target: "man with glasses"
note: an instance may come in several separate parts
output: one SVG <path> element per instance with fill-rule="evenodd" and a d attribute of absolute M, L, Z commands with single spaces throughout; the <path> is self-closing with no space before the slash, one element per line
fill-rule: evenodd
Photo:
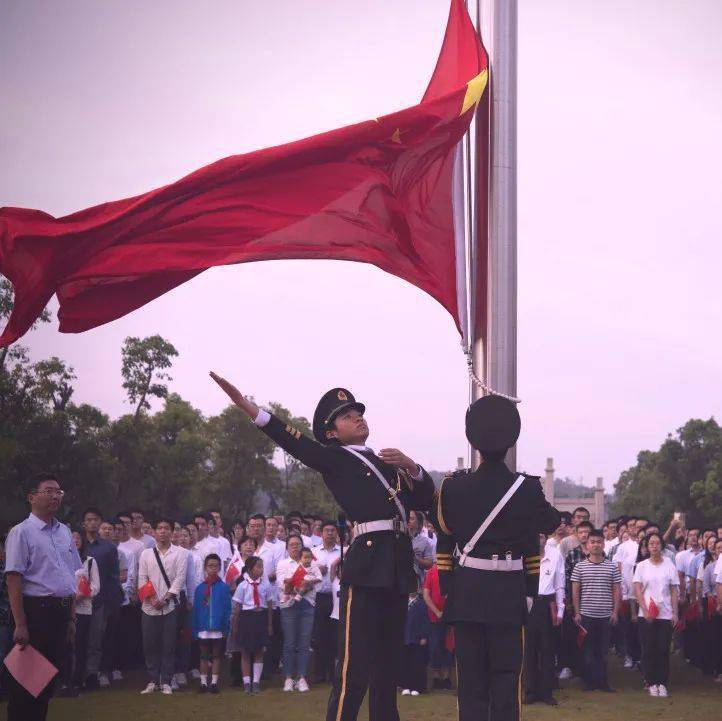
<path fill-rule="evenodd" d="M 75 619 L 74 598 L 76 587 L 75 571 L 81 567 L 81 562 L 69 528 L 55 519 L 64 495 L 57 478 L 50 474 L 41 474 L 30 481 L 26 487 L 31 512 L 27 518 L 10 530 L 6 543 L 6 572 L 9 600 L 15 623 L 14 642 L 24 650 L 30 644 L 58 668 L 62 663 L 66 642 L 73 636 Z M 46 718 L 49 700 L 53 692 L 53 681 L 35 698 L 8 674 L 8 702 L 7 717 L 9 721 L 41 721 Z"/>

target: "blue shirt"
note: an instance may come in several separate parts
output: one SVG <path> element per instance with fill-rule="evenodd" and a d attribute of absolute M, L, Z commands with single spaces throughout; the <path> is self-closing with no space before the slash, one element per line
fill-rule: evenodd
<path fill-rule="evenodd" d="M 54 518 L 49 525 L 31 513 L 25 520 L 11 529 L 6 540 L 6 573 L 17 572 L 22 576 L 22 593 L 26 596 L 46 596 L 65 597 L 73 595 L 76 590 L 75 572 L 82 565 L 69 528 Z"/>
<path fill-rule="evenodd" d="M 690 578 L 696 580 L 699 569 L 704 560 L 705 554 L 704 550 L 701 550 L 695 555 L 691 558 L 687 567 L 686 575 Z"/>
<path fill-rule="evenodd" d="M 93 600 L 93 607 L 96 608 L 107 603 L 108 607 L 117 607 L 121 605 L 123 595 L 119 577 L 119 559 L 117 546 L 104 539 L 96 538 L 96 540 L 87 544 L 87 554 L 95 559 L 100 576 L 100 591 Z"/>

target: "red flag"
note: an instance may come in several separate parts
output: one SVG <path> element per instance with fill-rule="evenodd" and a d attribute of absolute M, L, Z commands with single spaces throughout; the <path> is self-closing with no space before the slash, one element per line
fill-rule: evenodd
<path fill-rule="evenodd" d="M 697 603 L 692 603 L 688 608 L 685 615 L 685 621 L 688 623 L 692 623 L 696 621 L 699 617 L 699 607 Z"/>
<path fill-rule="evenodd" d="M 291 585 L 295 588 L 299 590 L 301 586 L 306 575 L 306 569 L 302 566 L 300 564 L 291 578 Z"/>
<path fill-rule="evenodd" d="M 142 602 L 157 595 L 155 589 L 151 581 L 148 582 L 138 589 L 138 596 Z"/>
<path fill-rule="evenodd" d="M 453 626 L 449 626 L 445 635 L 445 646 L 446 650 L 450 653 L 455 653 L 455 637 L 454 630 Z"/>
<path fill-rule="evenodd" d="M 584 642 L 588 632 L 584 627 L 578 625 L 578 630 L 576 642 L 579 649 L 583 647 Z"/>
<path fill-rule="evenodd" d="M 324 258 L 370 263 L 419 287 L 437 299 L 460 325 L 452 187 L 455 152 L 485 91 L 488 60 L 462 0 L 452 0 L 445 37 L 433 76 L 421 103 L 405 110 L 281 146 L 219 160 L 169 185 L 129 199 L 108 202 L 58 219 L 38 210 L 7 208 L 0 210 L 0 270 L 15 286 L 15 304 L 0 345 L 11 344 L 29 329 L 54 293 L 58 295 L 61 332 L 81 332 L 123 316 L 213 266 L 272 259 Z"/>
<path fill-rule="evenodd" d="M 90 597 L 92 592 L 89 580 L 86 576 L 81 576 L 78 582 L 77 593 L 81 596 L 86 597 Z"/>
<path fill-rule="evenodd" d="M 225 583 L 229 585 L 240 575 L 240 572 L 236 564 L 237 563 L 232 563 L 227 570 L 225 577 Z"/>
<path fill-rule="evenodd" d="M 718 602 L 716 596 L 707 596 L 707 620 L 711 621 L 715 614 L 717 610 L 718 606 Z"/>
<path fill-rule="evenodd" d="M 648 607 L 648 612 L 650 619 L 654 619 L 658 618 L 659 614 L 659 609 L 655 602 L 653 598 L 651 598 Z"/>

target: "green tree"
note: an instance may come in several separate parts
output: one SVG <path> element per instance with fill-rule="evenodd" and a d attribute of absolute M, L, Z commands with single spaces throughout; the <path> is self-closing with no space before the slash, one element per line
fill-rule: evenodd
<path fill-rule="evenodd" d="M 639 453 L 636 465 L 622 473 L 615 487 L 616 498 L 615 511 L 622 513 L 643 513 L 662 522 L 671 516 L 674 511 L 685 511 L 692 523 L 715 523 L 722 518 L 722 498 L 719 494 L 719 487 L 722 483 L 720 472 L 722 465 L 722 429 L 712 417 L 708 420 L 691 419 L 673 435 L 669 435 L 657 452 L 646 450 Z"/>
<path fill-rule="evenodd" d="M 14 296 L 13 287 L 10 281 L 6 278 L 0 275 L 0 325 L 4 326 L 8 319 L 12 311 L 14 304 Z M 33 325 L 31 329 L 36 329 L 38 322 L 49 322 L 51 319 L 51 313 L 46 309 L 44 309 L 38 319 Z M 4 368 L 5 364 L 10 352 L 9 347 L 0 349 L 0 370 Z"/>
<path fill-rule="evenodd" d="M 164 398 L 168 395 L 168 388 L 164 381 L 173 380 L 165 370 L 171 367 L 173 357 L 177 357 L 178 353 L 174 346 L 159 335 L 155 335 L 142 339 L 135 337 L 127 337 L 122 348 L 122 365 L 123 387 L 126 391 L 131 404 L 135 406 L 134 419 L 138 419 L 142 411 L 150 409 L 149 397 Z"/>
<path fill-rule="evenodd" d="M 219 415 L 208 419 L 207 434 L 209 442 L 209 472 L 206 484 L 196 492 L 196 504 L 198 508 L 217 505 L 225 509 L 232 518 L 247 517 L 259 507 L 259 502 L 264 495 L 271 497 L 277 483 L 278 471 L 272 463 L 274 444 L 265 434 L 259 432 L 249 421 L 246 415 L 234 405 L 230 405 Z"/>

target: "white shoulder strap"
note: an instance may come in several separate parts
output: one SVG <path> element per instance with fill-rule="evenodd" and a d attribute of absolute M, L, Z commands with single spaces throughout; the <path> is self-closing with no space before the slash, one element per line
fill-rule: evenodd
<path fill-rule="evenodd" d="M 469 541 L 464 547 L 459 561 L 459 565 L 463 566 L 468 555 L 493 521 L 507 504 L 514 494 L 523 483 L 525 476 L 518 473 L 518 477 L 494 507 Z"/>
<path fill-rule="evenodd" d="M 362 454 L 347 446 L 341 446 L 345 450 L 355 456 L 374 472 L 374 473 L 393 499 L 401 516 L 402 521 L 406 522 L 406 511 L 397 494 L 396 490 L 392 489 L 388 482 L 378 468 Z"/>

